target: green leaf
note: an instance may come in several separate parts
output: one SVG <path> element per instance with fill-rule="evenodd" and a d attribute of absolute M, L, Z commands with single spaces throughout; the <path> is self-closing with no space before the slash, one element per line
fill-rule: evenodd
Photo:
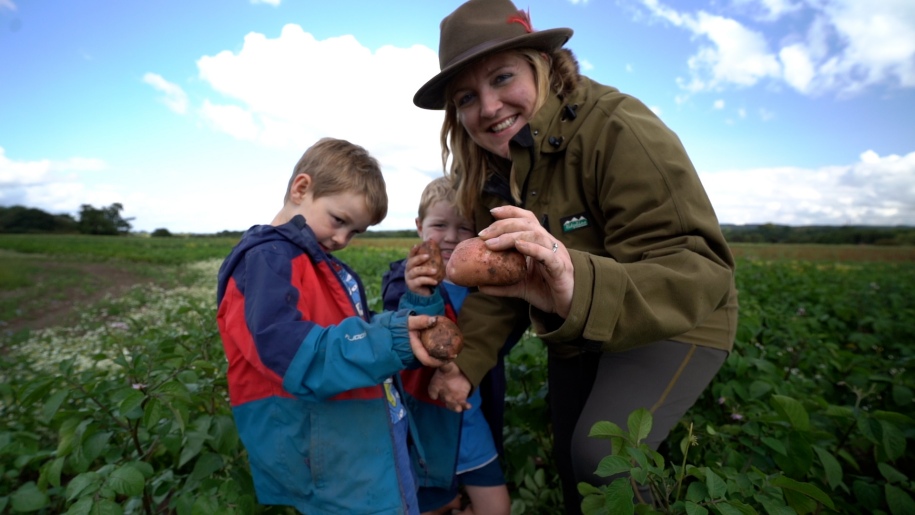
<path fill-rule="evenodd" d="M 108 499 L 101 499 L 94 505 L 88 515 L 123 515 L 123 509 L 116 503 Z"/>
<path fill-rule="evenodd" d="M 187 481 L 191 484 L 196 484 L 196 482 L 209 476 L 223 468 L 224 464 L 223 456 L 213 453 L 207 453 L 200 456 L 195 463 L 194 467 Z"/>
<path fill-rule="evenodd" d="M 725 496 L 727 489 L 727 483 L 710 469 L 706 469 L 706 478 L 705 483 L 708 489 L 708 494 L 713 500 L 726 498 Z"/>
<path fill-rule="evenodd" d="M 749 389 L 749 393 L 750 399 L 761 399 L 768 393 L 772 390 L 772 385 L 763 381 L 755 380 L 750 385 Z"/>
<path fill-rule="evenodd" d="M 145 484 L 145 479 L 142 473 L 131 464 L 126 464 L 113 471 L 109 477 L 107 483 L 117 494 L 124 495 L 129 497 L 140 496 L 143 492 Z"/>
<path fill-rule="evenodd" d="M 627 452 L 640 467 L 648 467 L 649 463 L 647 457 L 642 449 L 638 448 L 631 447 L 627 449 Z"/>
<path fill-rule="evenodd" d="M 582 494 L 583 496 L 581 507 L 581 511 L 583 515 L 609 515 L 604 506 L 605 504 L 605 499 L 603 495 L 599 493 Z M 515 512 L 514 506 L 511 512 Z"/>
<path fill-rule="evenodd" d="M 53 459 L 42 472 L 42 476 L 47 483 L 57 488 L 61 487 L 61 475 L 63 466 L 66 459 L 64 457 Z"/>
<path fill-rule="evenodd" d="M 118 406 L 118 410 L 122 416 L 126 416 L 135 409 L 140 407 L 143 402 L 146 398 L 146 395 L 142 392 L 131 388 L 129 392 L 126 393 L 124 397 L 120 402 Z"/>
<path fill-rule="evenodd" d="M 42 411 L 41 416 L 43 421 L 50 421 L 57 412 L 63 402 L 69 394 L 69 389 L 62 389 L 51 395 L 45 402 L 42 407 Z"/>
<path fill-rule="evenodd" d="M 812 513 L 815 513 L 818 505 L 816 501 L 809 497 L 796 491 L 788 490 L 783 490 L 783 494 L 789 506 L 799 515 L 804 515 Z"/>
<path fill-rule="evenodd" d="M 768 515 L 796 515 L 797 513 L 795 510 L 785 504 L 781 497 L 777 499 L 766 496 L 758 499 Z"/>
<path fill-rule="evenodd" d="M 11 506 L 14 512 L 28 512 L 37 511 L 43 508 L 49 504 L 49 498 L 47 494 L 38 488 L 36 484 L 30 481 L 22 485 L 10 496 Z"/>
<path fill-rule="evenodd" d="M 699 482 L 692 482 L 687 489 L 686 499 L 695 502 L 702 502 L 711 499 L 705 483 Z"/>
<path fill-rule="evenodd" d="M 793 398 L 781 395 L 772 395 L 772 405 L 782 416 L 786 420 L 798 431 L 809 431 L 810 428 L 809 415 L 799 401 Z"/>
<path fill-rule="evenodd" d="M 82 442 L 81 449 L 82 455 L 86 462 L 90 463 L 96 459 L 104 451 L 112 433 L 108 432 L 100 432 L 91 435 Z"/>
<path fill-rule="evenodd" d="M 102 483 L 102 478 L 94 471 L 80 474 L 73 478 L 67 485 L 65 494 L 68 502 L 72 501 L 78 497 L 89 495 L 98 490 Z"/>
<path fill-rule="evenodd" d="M 599 476 L 603 477 L 607 477 L 624 472 L 628 472 L 631 468 L 630 461 L 620 456 L 608 456 L 601 459 L 601 460 L 595 473 Z"/>
<path fill-rule="evenodd" d="M 652 416 L 645 408 L 640 408 L 630 413 L 628 420 L 628 429 L 636 444 L 642 441 L 650 434 L 652 426 Z"/>
<path fill-rule="evenodd" d="M 884 488 L 886 498 L 890 511 L 894 515 L 910 515 L 915 513 L 915 501 L 911 498 L 907 492 L 893 485 L 886 484 Z"/>
<path fill-rule="evenodd" d="M 852 490 L 855 498 L 860 505 L 866 510 L 872 512 L 881 504 L 881 493 L 880 489 L 877 485 L 860 480 L 855 480 L 852 486 Z"/>
<path fill-rule="evenodd" d="M 615 515 L 633 515 L 635 510 L 635 506 L 633 501 L 634 495 L 630 482 L 628 478 L 619 478 L 612 482 L 606 489 L 606 507 L 609 513 Z"/>
<path fill-rule="evenodd" d="M 894 403 L 900 406 L 907 406 L 913 403 L 913 398 L 915 398 L 915 394 L 913 394 L 913 390 L 903 385 L 893 385 L 892 390 L 892 396 Z"/>
<path fill-rule="evenodd" d="M 708 510 L 701 506 L 693 502 L 689 501 L 685 503 L 685 508 L 687 515 L 708 515 Z"/>
<path fill-rule="evenodd" d="M 827 482 L 831 488 L 835 490 L 842 482 L 843 474 L 842 466 L 836 458 L 828 451 L 818 446 L 813 446 L 813 450 L 816 452 L 823 467 Z"/>
<path fill-rule="evenodd" d="M 834 510 L 834 505 L 830 497 L 814 485 L 797 481 L 785 476 L 778 476 L 771 480 L 771 484 L 785 490 L 799 492 Z"/>
<path fill-rule="evenodd" d="M 618 425 L 607 421 L 599 421 L 593 425 L 589 433 L 589 437 L 591 437 L 607 439 L 615 437 L 624 437 L 626 436 Z"/>
<path fill-rule="evenodd" d="M 891 484 L 896 483 L 906 484 L 909 480 L 907 476 L 899 471 L 889 464 L 880 462 L 877 466 L 882 476 Z"/>
<path fill-rule="evenodd" d="M 163 411 L 161 401 L 155 398 L 150 398 L 144 409 L 143 424 L 146 429 L 151 431 L 154 430 L 161 420 Z"/>
<path fill-rule="evenodd" d="M 597 487 L 586 482 L 579 482 L 577 485 L 577 490 L 582 496 L 586 496 L 594 494 L 600 494 L 601 490 Z"/>
<path fill-rule="evenodd" d="M 84 497 L 79 499 L 76 503 L 72 504 L 66 513 L 66 515 L 86 515 L 90 514 L 93 507 L 93 497 Z"/>
<path fill-rule="evenodd" d="M 200 453 L 200 450 L 203 449 L 203 444 L 210 436 L 210 435 L 194 432 L 187 433 L 187 438 L 183 448 L 181 448 L 181 456 L 178 460 L 178 466 L 182 467 Z"/>
<path fill-rule="evenodd" d="M 781 440 L 766 436 L 761 438 L 761 441 L 767 446 L 779 453 L 779 454 L 787 456 L 788 453 L 784 444 Z"/>
<path fill-rule="evenodd" d="M 865 416 L 861 416 L 857 418 L 857 428 L 867 439 L 876 445 L 880 443 L 878 437 L 879 429 L 879 425 L 878 421 L 869 418 Z"/>
<path fill-rule="evenodd" d="M 880 424 L 882 431 L 882 436 L 881 440 L 885 451 L 889 460 L 894 461 L 904 455 L 906 446 L 906 440 L 904 434 L 896 425 L 889 421 L 881 420 Z"/>

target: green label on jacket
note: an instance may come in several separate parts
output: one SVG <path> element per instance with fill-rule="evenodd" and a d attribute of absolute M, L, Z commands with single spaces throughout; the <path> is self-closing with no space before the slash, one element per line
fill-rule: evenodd
<path fill-rule="evenodd" d="M 563 232 L 569 232 L 589 226 L 589 222 L 584 213 L 582 213 L 572 216 L 563 218 L 560 220 Z"/>

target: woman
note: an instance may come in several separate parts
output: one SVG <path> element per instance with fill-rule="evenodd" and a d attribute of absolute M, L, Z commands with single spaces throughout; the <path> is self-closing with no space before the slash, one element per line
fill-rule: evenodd
<path fill-rule="evenodd" d="M 548 347 L 549 398 L 556 459 L 567 513 L 580 513 L 579 480 L 597 484 L 607 481 L 594 474 L 600 459 L 610 453 L 605 442 L 587 437 L 592 424 L 606 419 L 625 428 L 629 413 L 640 407 L 653 412 L 654 424 L 647 443 L 656 449 L 720 369 L 732 346 L 738 321 L 733 259 L 709 200 L 679 139 L 641 101 L 580 75 L 573 53 L 562 47 L 573 33 L 567 28 L 533 31 L 528 15 L 506 0 L 469 0 L 442 21 L 439 53 L 441 72 L 424 84 L 413 98 L 418 108 L 446 110 L 442 131 L 443 160 L 456 183 L 459 207 L 473 218 L 489 249 L 515 248 L 529 257 L 528 278 L 515 286 L 482 288 L 467 298 L 459 317 L 466 344 L 454 367 L 439 372 L 429 391 L 457 411 L 466 407 L 466 395 L 496 361 L 500 345 L 512 331 L 531 325 Z"/>

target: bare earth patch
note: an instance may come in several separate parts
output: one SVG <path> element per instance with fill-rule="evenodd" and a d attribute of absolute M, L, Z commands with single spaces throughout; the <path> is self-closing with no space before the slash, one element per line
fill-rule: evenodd
<path fill-rule="evenodd" d="M 46 272 L 49 278 L 63 270 L 80 273 L 84 278 L 80 285 L 69 286 L 55 292 L 55 296 L 64 300 L 51 299 L 41 303 L 39 307 L 22 306 L 22 316 L 5 321 L 0 330 L 8 334 L 12 334 L 24 329 L 36 330 L 65 324 L 75 319 L 81 309 L 102 299 L 107 295 L 117 297 L 124 294 L 134 285 L 154 282 L 149 277 L 131 270 L 127 267 L 109 263 L 86 263 L 45 261 L 42 265 L 42 275 Z M 13 298 L 15 291 L 0 292 L 0 299 Z"/>

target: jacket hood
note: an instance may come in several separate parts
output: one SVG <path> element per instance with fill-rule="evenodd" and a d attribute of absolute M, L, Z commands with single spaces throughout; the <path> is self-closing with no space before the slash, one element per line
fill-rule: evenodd
<path fill-rule="evenodd" d="M 280 226 L 266 225 L 255 225 L 248 229 L 221 265 L 218 276 L 217 303 L 221 301 L 232 272 L 250 248 L 274 241 L 289 241 L 300 247 L 309 255 L 313 262 L 327 259 L 327 255 L 320 246 L 313 232 L 302 215 L 297 215 L 288 222 Z"/>

